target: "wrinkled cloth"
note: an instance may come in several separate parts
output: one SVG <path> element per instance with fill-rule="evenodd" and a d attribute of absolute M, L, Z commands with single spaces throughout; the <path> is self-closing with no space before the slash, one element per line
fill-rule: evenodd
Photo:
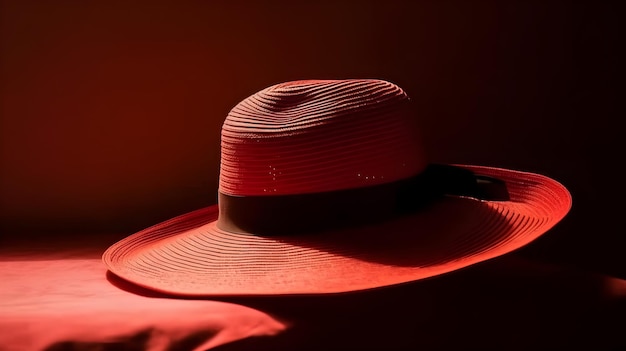
<path fill-rule="evenodd" d="M 206 300 L 187 300 L 147 297 L 121 290 L 108 281 L 105 268 L 99 258 L 84 258 L 71 256 L 53 259 L 23 256 L 0 262 L 1 279 L 0 284 L 0 351 L 72 350 L 145 350 L 149 351 L 194 350 L 207 350 L 242 339 L 257 337 L 268 337 L 281 333 L 287 326 L 262 311 L 232 303 Z"/>

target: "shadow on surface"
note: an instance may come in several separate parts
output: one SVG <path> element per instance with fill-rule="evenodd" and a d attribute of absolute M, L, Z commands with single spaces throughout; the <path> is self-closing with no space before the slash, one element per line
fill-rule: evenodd
<path fill-rule="evenodd" d="M 221 346 L 218 350 L 270 350 L 281 349 L 314 350 L 324 349 L 343 350 L 454 350 L 458 349 L 527 350 L 542 347 L 561 349 L 565 347 L 580 347 L 588 349 L 611 350 L 623 349 L 626 345 L 622 333 L 626 325 L 622 317 L 626 311 L 626 280 L 525 260 L 514 253 L 485 263 L 434 278 L 396 286 L 352 293 L 310 296 L 205 297 L 209 299 L 234 303 L 258 309 L 290 324 L 291 328 L 281 335 L 270 338 L 253 338 Z M 140 287 L 108 273 L 109 281 L 121 289 L 144 296 L 169 297 Z"/>

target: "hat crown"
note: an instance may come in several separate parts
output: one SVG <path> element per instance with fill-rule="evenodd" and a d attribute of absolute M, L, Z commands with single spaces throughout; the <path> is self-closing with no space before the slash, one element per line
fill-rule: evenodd
<path fill-rule="evenodd" d="M 409 98 L 401 88 L 387 81 L 370 79 L 352 79 L 348 80 L 308 80 L 288 82 L 274 85 L 260 91 L 243 100 L 230 111 L 222 127 L 219 191 L 224 194 L 238 196 L 303 194 L 347 189 L 387 183 L 410 177 L 422 171 L 427 163 L 423 154 L 415 117 L 409 106 Z"/>

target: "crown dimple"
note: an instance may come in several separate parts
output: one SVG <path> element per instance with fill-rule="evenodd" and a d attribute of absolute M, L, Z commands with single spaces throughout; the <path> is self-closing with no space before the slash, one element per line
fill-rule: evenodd
<path fill-rule="evenodd" d="M 304 104 L 312 99 L 315 90 L 310 88 L 316 85 L 314 81 L 309 81 L 309 84 L 299 84 L 295 82 L 275 85 L 255 95 L 251 99 L 268 110 L 269 111 L 279 113 L 286 110 L 292 109 L 300 105 Z"/>
<path fill-rule="evenodd" d="M 353 80 L 307 80 L 290 82 L 273 85 L 245 99 L 233 108 L 228 115 L 223 126 L 223 132 L 233 131 L 237 133 L 247 132 L 264 134 L 259 137 L 266 137 L 272 134 L 293 133 L 301 129 L 327 122 L 341 120 L 374 109 L 381 110 L 393 105 L 407 101 L 408 97 L 405 92 L 394 84 L 381 80 L 367 79 Z"/>

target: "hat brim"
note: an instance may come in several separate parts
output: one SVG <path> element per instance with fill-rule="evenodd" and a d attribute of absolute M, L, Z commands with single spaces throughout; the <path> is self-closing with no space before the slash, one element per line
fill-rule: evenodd
<path fill-rule="evenodd" d="M 103 261 L 112 273 L 135 284 L 163 293 L 189 297 L 231 295 L 279 295 L 336 293 L 376 288 L 418 280 L 453 271 L 508 253 L 526 245 L 545 233 L 563 218 L 571 208 L 571 197 L 566 188 L 554 180 L 538 174 L 481 166 L 461 166 L 479 174 L 500 179 L 506 182 L 510 197 L 509 201 L 486 201 L 463 197 L 445 197 L 417 213 L 374 225 L 303 235 L 264 236 L 226 232 L 216 227 L 218 207 L 212 206 L 179 216 L 134 234 L 114 244 L 103 253 Z"/>

